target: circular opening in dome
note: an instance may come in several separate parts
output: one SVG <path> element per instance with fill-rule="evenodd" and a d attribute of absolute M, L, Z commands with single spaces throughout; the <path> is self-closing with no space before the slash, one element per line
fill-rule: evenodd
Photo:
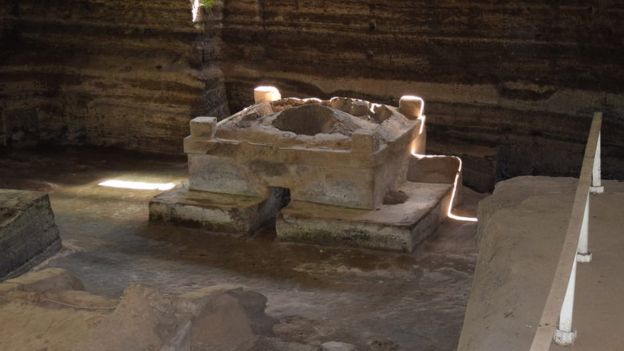
<path fill-rule="evenodd" d="M 321 105 L 313 104 L 309 105 L 305 105 L 288 109 L 280 113 L 273 122 L 273 126 L 281 130 L 293 132 L 297 134 L 308 135 L 312 136 L 321 133 L 331 133 L 338 122 L 332 109 Z"/>

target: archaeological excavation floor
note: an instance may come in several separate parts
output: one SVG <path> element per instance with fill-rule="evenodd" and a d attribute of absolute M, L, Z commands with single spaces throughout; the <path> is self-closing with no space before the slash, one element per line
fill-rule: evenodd
<path fill-rule="evenodd" d="M 211 235 L 199 230 L 148 223 L 148 202 L 159 190 L 132 190 L 97 186 L 101 182 L 111 179 L 152 183 L 179 182 L 186 178 L 186 160 L 182 158 L 166 158 L 101 150 L 49 150 L 44 153 L 14 153 L 0 158 L 0 187 L 48 191 L 64 245 L 61 253 L 39 266 L 66 268 L 81 279 L 88 291 L 116 297 L 130 282 L 137 282 L 169 292 L 185 292 L 194 288 L 221 283 L 239 284 L 266 295 L 269 299 L 267 312 L 281 322 L 273 328 L 276 336 L 289 341 L 317 343 L 333 340 L 356 344 L 363 350 L 455 350 L 469 293 L 476 256 L 474 240 L 477 224 L 452 221 L 443 222 L 435 238 L 427 240 L 414 254 L 405 254 L 274 242 L 275 231 L 268 227 L 252 237 L 236 238 L 225 235 Z M 465 188 L 463 214 L 473 214 L 476 203 L 482 196 Z"/>

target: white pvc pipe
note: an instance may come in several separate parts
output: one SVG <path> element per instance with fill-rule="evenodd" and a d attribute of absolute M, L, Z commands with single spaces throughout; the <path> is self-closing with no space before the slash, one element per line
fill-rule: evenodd
<path fill-rule="evenodd" d="M 588 241 L 589 215 L 589 209 L 590 197 L 588 196 L 586 201 L 581 228 L 577 251 L 577 256 L 576 261 L 582 263 L 586 263 L 591 262 L 592 256 L 588 248 Z"/>
<path fill-rule="evenodd" d="M 601 183 L 601 133 L 598 134 L 596 151 L 593 165 L 592 174 L 592 184 L 590 189 L 592 193 L 604 193 L 604 188 Z"/>
<path fill-rule="evenodd" d="M 554 337 L 555 342 L 560 345 L 571 345 L 574 341 L 576 337 L 576 332 L 573 328 L 572 324 L 574 303 L 575 287 L 576 274 L 577 264 L 575 259 L 572 267 L 572 271 L 570 277 L 566 291 L 560 314 L 558 329 L 556 331 Z"/>

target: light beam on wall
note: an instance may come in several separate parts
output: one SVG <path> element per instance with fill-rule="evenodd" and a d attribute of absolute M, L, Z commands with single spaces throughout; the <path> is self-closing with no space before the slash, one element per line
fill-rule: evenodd
<path fill-rule="evenodd" d="M 99 186 L 106 187 L 125 189 L 140 190 L 157 190 L 164 191 L 169 190 L 175 187 L 175 183 L 162 183 L 144 182 L 136 181 L 114 180 L 110 179 L 102 182 L 98 184 Z"/>
<path fill-rule="evenodd" d="M 452 157 L 457 159 L 459 165 L 454 179 L 453 188 L 450 201 L 450 204 L 448 208 L 447 215 L 449 218 L 460 221 L 472 222 L 476 222 L 479 220 L 475 217 L 470 217 L 457 215 L 453 214 L 453 206 L 457 193 L 458 185 L 463 166 L 461 158 L 454 156 L 438 155 L 434 155 L 418 154 L 413 149 L 412 154 L 413 156 L 419 159 L 428 158 L 435 158 Z M 424 126 L 424 119 L 422 124 Z M 422 129 L 421 132 L 422 135 Z"/>
<path fill-rule="evenodd" d="M 254 90 L 254 103 L 269 102 L 276 101 L 282 99 L 280 91 L 276 87 L 272 86 L 257 86 Z"/>

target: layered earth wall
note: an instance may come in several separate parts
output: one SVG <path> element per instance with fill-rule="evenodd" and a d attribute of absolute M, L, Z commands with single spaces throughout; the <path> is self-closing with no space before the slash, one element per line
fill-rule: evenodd
<path fill-rule="evenodd" d="M 40 142 L 68 144 L 91 144 L 162 153 L 182 153 L 181 141 L 188 133 L 188 121 L 199 114 L 228 115 L 222 75 L 217 65 L 220 42 L 220 10 L 216 8 L 201 29 L 193 25 L 189 0 L 124 1 L 120 0 L 86 1 L 21 1 L 3 0 L 0 7 L 0 144 L 19 145 Z"/>
<path fill-rule="evenodd" d="M 525 174 L 577 175 L 593 110 L 599 109 L 605 111 L 606 119 L 603 137 L 605 162 L 604 176 L 622 178 L 624 170 L 622 159 L 624 140 L 624 84 L 623 5 L 617 1 L 569 2 L 565 4 L 528 1 L 440 1 L 376 0 L 329 2 L 320 1 L 226 1 L 223 20 L 224 69 L 230 106 L 236 110 L 251 103 L 248 91 L 259 82 L 279 86 L 284 96 L 319 96 L 347 95 L 395 105 L 401 94 L 413 93 L 426 99 L 429 131 L 429 152 L 444 154 L 452 153 L 464 156 L 466 170 L 463 181 L 481 190 L 490 189 L 494 180 Z"/>
<path fill-rule="evenodd" d="M 57 143 L 108 145 L 153 152 L 182 153 L 181 139 L 188 134 L 187 120 L 198 115 L 223 117 L 252 103 L 251 89 L 258 84 L 276 84 L 286 96 L 351 96 L 396 105 L 400 96 L 407 93 L 423 96 L 428 103 L 429 153 L 458 154 L 465 160 L 464 182 L 480 190 L 490 190 L 495 180 L 526 174 L 577 175 L 592 111 L 601 110 L 606 114 L 603 138 L 604 174 L 606 178 L 624 178 L 624 5 L 616 1 L 551 3 L 528 1 L 513 2 L 372 0 L 357 1 L 229 0 L 217 2 L 201 31 L 192 24 L 189 0 L 163 1 L 78 0 L 45 2 L 5 0 L 0 8 L 0 76 L 1 142 L 16 144 L 35 139 Z"/>

